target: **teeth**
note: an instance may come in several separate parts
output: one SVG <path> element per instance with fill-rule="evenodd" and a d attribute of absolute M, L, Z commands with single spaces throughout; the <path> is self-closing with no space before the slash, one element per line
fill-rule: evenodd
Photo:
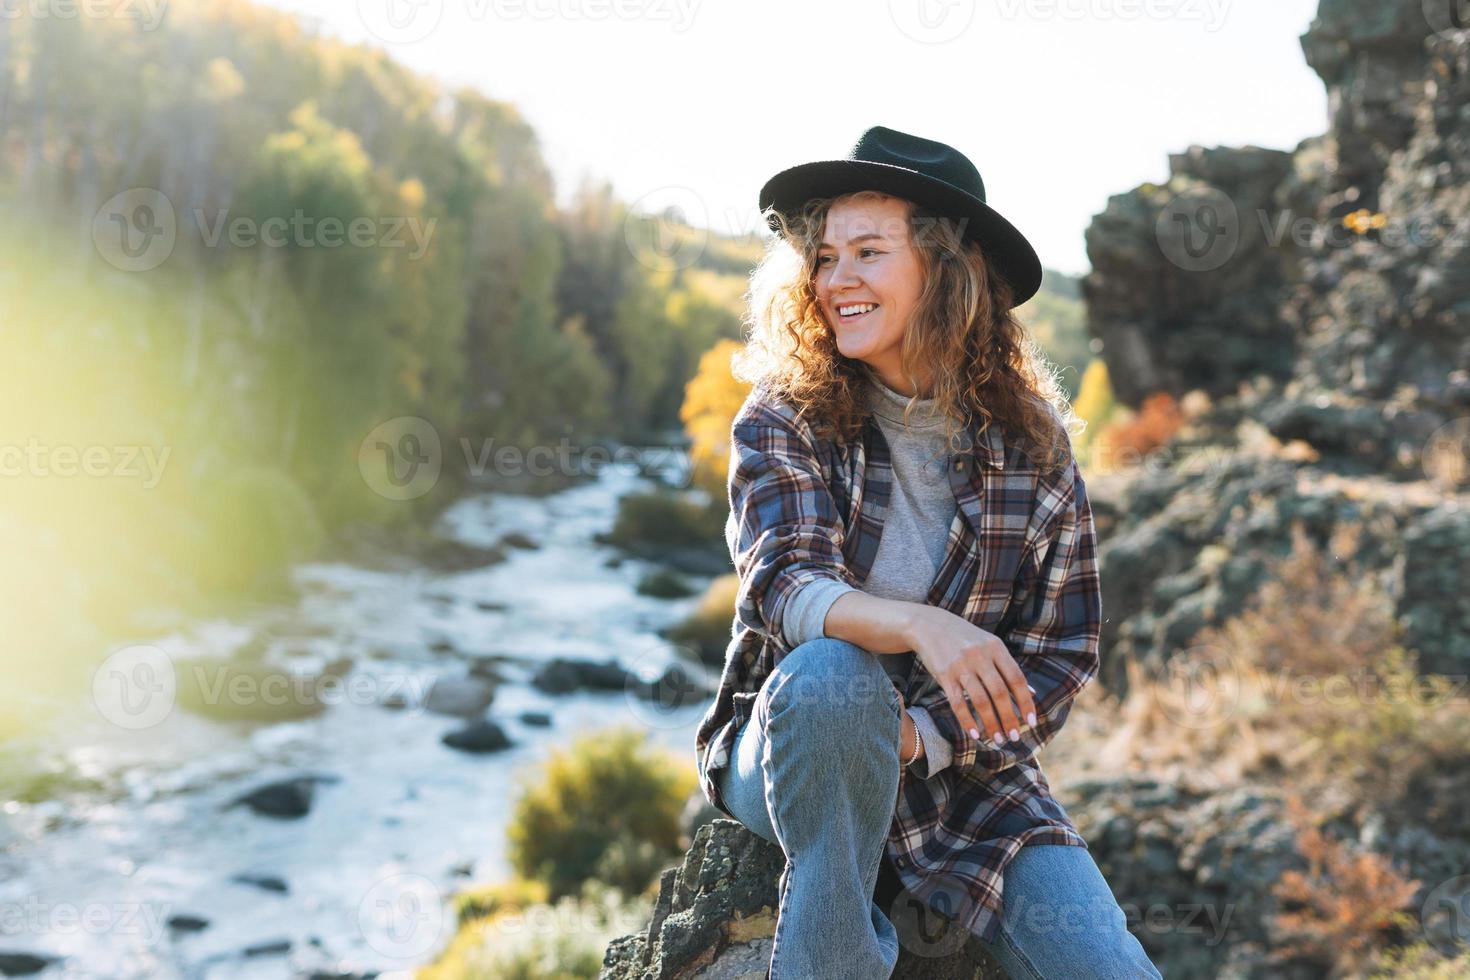
<path fill-rule="evenodd" d="M 859 304 L 848 306 L 838 307 L 839 314 L 845 316 L 867 312 L 877 308 L 877 304 Z"/>

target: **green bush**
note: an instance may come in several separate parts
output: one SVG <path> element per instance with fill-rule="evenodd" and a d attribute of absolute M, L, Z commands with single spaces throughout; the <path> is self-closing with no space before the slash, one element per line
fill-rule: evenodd
<path fill-rule="evenodd" d="M 661 868 L 678 862 L 681 809 L 696 785 L 694 772 L 646 745 L 646 734 L 630 728 L 615 728 L 583 735 L 569 750 L 553 754 L 539 783 L 526 786 L 517 802 L 508 828 L 509 858 L 517 874 L 546 883 L 552 900 L 579 893 L 584 883 L 610 871 L 622 878 L 618 885 L 631 894 L 643 891 Z"/>
<path fill-rule="evenodd" d="M 657 490 L 626 495 L 620 500 L 618 514 L 611 532 L 603 537 L 604 542 L 642 554 L 655 553 L 660 549 L 688 547 L 721 547 L 723 540 L 723 528 L 728 510 L 720 500 L 720 506 L 704 506 L 677 492 Z"/>

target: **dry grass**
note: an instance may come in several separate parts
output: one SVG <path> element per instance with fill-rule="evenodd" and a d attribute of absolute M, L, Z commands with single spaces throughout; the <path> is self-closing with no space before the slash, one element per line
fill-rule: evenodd
<path fill-rule="evenodd" d="M 1373 797 L 1388 801 L 1400 798 L 1414 779 L 1463 759 L 1470 744 L 1470 705 L 1462 679 L 1418 675 L 1416 657 L 1399 645 L 1390 602 L 1372 577 L 1354 566 L 1357 532 L 1344 528 L 1330 544 L 1330 559 L 1297 526 L 1293 528 L 1293 552 L 1279 563 L 1246 610 L 1219 628 L 1203 631 L 1187 650 L 1177 651 L 1162 671 L 1128 664 L 1129 696 L 1122 701 L 1100 697 L 1082 701 L 1068 724 L 1090 730 L 1085 768 L 1073 756 L 1083 739 L 1068 738 L 1068 756 L 1059 768 L 1067 773 L 1141 771 L 1204 789 L 1244 782 L 1286 782 L 1351 799 L 1371 788 Z"/>
<path fill-rule="evenodd" d="M 1271 924 L 1282 941 L 1272 952 L 1283 957 L 1304 957 L 1325 966 L 1329 978 L 1360 976 L 1376 963 L 1380 946 L 1413 926 L 1414 917 L 1404 910 L 1422 883 L 1402 877 L 1384 857 L 1372 852 L 1353 852 L 1344 843 L 1324 835 L 1299 797 L 1293 793 L 1286 798 L 1287 815 L 1297 832 L 1297 849 L 1309 863 L 1308 871 L 1286 871 L 1272 890 L 1283 906 Z"/>

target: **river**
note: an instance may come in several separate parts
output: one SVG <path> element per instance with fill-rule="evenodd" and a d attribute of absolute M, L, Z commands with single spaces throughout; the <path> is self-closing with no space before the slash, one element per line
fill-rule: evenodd
<path fill-rule="evenodd" d="M 198 621 L 142 644 L 157 657 L 224 656 L 268 630 L 273 645 L 266 656 L 302 670 L 350 657 L 352 665 L 328 708 L 316 717 L 269 724 L 213 721 L 174 707 L 144 727 L 128 727 L 92 703 L 78 707 L 45 746 L 99 788 L 33 804 L 9 803 L 0 821 L 0 951 L 58 957 L 39 977 L 284 978 L 319 967 L 336 975 L 405 971 L 432 959 L 455 932 L 450 900 L 456 889 L 509 876 L 505 831 L 519 782 L 580 734 L 611 725 L 635 725 L 694 769 L 694 735 L 706 698 L 670 710 L 622 692 L 547 695 L 528 682 L 536 663 L 557 656 L 617 660 L 644 675 L 676 662 L 674 650 L 656 631 L 690 613 L 698 599 L 661 600 L 637 595 L 638 578 L 655 566 L 632 558 L 610 568 L 616 550 L 593 540 L 613 524 L 618 498 L 652 480 L 611 464 L 590 481 L 543 497 L 491 492 L 464 497 L 441 514 L 436 530 L 466 544 L 489 546 L 509 532 L 521 532 L 540 547 L 508 549 L 504 562 L 455 574 L 321 562 L 292 569 L 301 600 L 234 620 Z M 488 713 L 515 745 L 479 756 L 447 748 L 439 738 L 463 722 L 419 707 L 418 696 L 433 682 L 463 676 L 473 660 L 498 655 L 504 677 Z M 275 778 L 320 774 L 307 815 L 294 819 L 270 818 L 230 802 Z M 193 931 L 167 925 L 177 915 L 208 921 Z M 551 715 L 545 728 L 519 719 L 526 710 Z M 238 880 L 241 875 L 281 879 L 271 888 Z M 410 706 L 393 710 L 380 703 L 397 692 Z"/>

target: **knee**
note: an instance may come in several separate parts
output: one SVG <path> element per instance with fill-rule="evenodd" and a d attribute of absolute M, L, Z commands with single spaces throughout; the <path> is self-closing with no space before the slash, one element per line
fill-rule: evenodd
<path fill-rule="evenodd" d="M 768 709 L 774 712 L 795 710 L 822 721 L 825 727 L 847 724 L 862 726 L 871 725 L 886 715 L 896 717 L 900 709 L 900 698 L 878 656 L 849 641 L 823 637 L 801 644 L 785 656 L 773 671 L 768 684 Z"/>

